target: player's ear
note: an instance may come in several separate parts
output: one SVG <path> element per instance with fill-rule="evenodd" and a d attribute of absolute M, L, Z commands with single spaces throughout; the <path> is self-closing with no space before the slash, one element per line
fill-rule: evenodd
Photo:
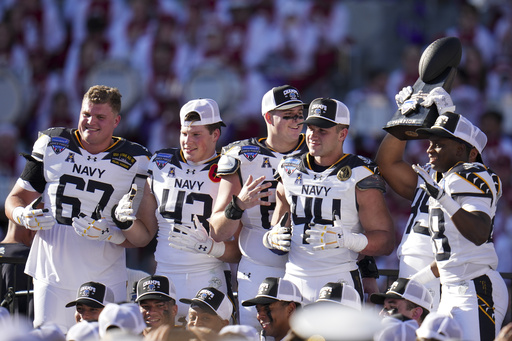
<path fill-rule="evenodd" d="M 269 112 L 268 112 L 264 114 L 264 118 L 266 122 L 266 123 L 271 124 L 272 124 L 272 117 L 271 119 L 272 114 Z"/>
<path fill-rule="evenodd" d="M 121 119 L 121 115 L 119 114 L 117 114 L 114 119 L 114 128 L 116 128 L 119 124 Z"/>

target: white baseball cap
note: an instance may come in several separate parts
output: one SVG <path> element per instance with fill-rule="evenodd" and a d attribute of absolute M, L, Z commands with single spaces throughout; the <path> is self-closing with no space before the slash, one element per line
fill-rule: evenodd
<path fill-rule="evenodd" d="M 383 304 L 386 298 L 404 299 L 414 303 L 429 311 L 432 309 L 433 299 L 432 295 L 424 285 L 414 280 L 403 278 L 398 278 L 385 293 L 378 293 L 370 295 L 370 302 L 377 304 Z"/>
<path fill-rule="evenodd" d="M 289 85 L 282 85 L 284 86 L 275 87 L 270 90 L 263 96 L 262 101 L 262 115 L 265 115 L 267 112 L 275 110 L 286 110 L 297 106 L 306 104 L 301 99 L 299 93 L 297 89 Z"/>
<path fill-rule="evenodd" d="M 217 102 L 212 99 L 195 99 L 190 101 L 183 105 L 180 111 L 180 121 L 182 126 L 188 126 L 207 125 L 217 123 L 221 123 L 222 126 L 226 126 L 223 122 L 220 115 L 220 111 Z M 192 112 L 196 112 L 200 117 L 200 121 L 185 121 L 185 116 Z"/>
<path fill-rule="evenodd" d="M 433 135 L 451 138 L 457 138 L 467 143 L 476 148 L 480 155 L 480 159 L 479 162 L 482 162 L 481 155 L 487 143 L 487 136 L 479 128 L 474 125 L 465 117 L 455 113 L 448 112 L 438 116 L 434 124 L 431 128 L 422 128 L 415 130 L 419 133 L 425 133 L 429 135 Z"/>
<path fill-rule="evenodd" d="M 300 124 L 309 124 L 323 128 L 329 128 L 339 124 L 350 125 L 350 114 L 349 110 L 345 104 L 337 100 L 329 98 L 317 98 L 312 101 L 309 106 L 307 119 Z"/>
<path fill-rule="evenodd" d="M 397 319 L 391 318 L 385 318 L 382 323 L 384 326 L 383 330 L 376 334 L 373 341 L 401 341 L 416 340 L 416 331 L 418 328 L 418 324 L 415 320 L 401 321 Z"/>
<path fill-rule="evenodd" d="M 262 304 L 264 305 L 279 301 L 283 301 L 301 303 L 302 301 L 302 296 L 294 283 L 275 277 L 267 277 L 260 285 L 256 297 L 242 302 L 242 306 L 253 306 L 258 304 Z"/>
<path fill-rule="evenodd" d="M 318 298 L 315 302 L 333 302 L 345 306 L 358 310 L 362 308 L 360 296 L 356 289 L 349 285 L 339 282 L 329 282 L 323 286 L 320 290 Z"/>
<path fill-rule="evenodd" d="M 81 321 L 71 327 L 68 331 L 66 335 L 66 340 L 81 341 L 93 341 L 100 340 L 99 331 L 99 324 L 97 321 L 91 322 L 85 321 Z"/>
<path fill-rule="evenodd" d="M 109 303 L 105 307 L 100 314 L 98 319 L 99 327 L 99 334 L 101 338 L 105 337 L 107 330 L 111 327 L 115 327 L 134 335 L 139 335 L 146 327 L 142 314 L 138 305 L 134 303 L 125 303 L 121 304 Z"/>
<path fill-rule="evenodd" d="M 441 314 L 436 312 L 432 312 L 427 315 L 419 328 L 417 329 L 416 334 L 418 338 L 432 339 L 441 340 L 457 340 L 462 339 L 462 330 L 460 324 L 450 316 Z"/>

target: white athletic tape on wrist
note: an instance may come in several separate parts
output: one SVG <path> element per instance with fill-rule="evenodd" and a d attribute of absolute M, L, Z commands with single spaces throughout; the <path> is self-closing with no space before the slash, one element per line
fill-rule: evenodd
<path fill-rule="evenodd" d="M 450 218 L 458 211 L 461 207 L 458 203 L 447 194 L 446 193 L 438 200 L 440 204 L 442 209 L 448 214 Z"/>
<path fill-rule="evenodd" d="M 211 256 L 218 258 L 224 255 L 226 246 L 224 242 L 217 242 L 213 241 L 212 247 L 208 255 Z"/>
<path fill-rule="evenodd" d="M 428 266 L 422 269 L 412 276 L 409 278 L 416 281 L 422 284 L 425 284 L 437 278 L 432 271 L 430 265 L 428 265 Z"/>
<path fill-rule="evenodd" d="M 116 228 L 111 227 L 112 234 L 107 239 L 107 241 L 118 245 L 122 243 L 126 240 L 126 238 L 122 232 L 122 231 Z"/>
<path fill-rule="evenodd" d="M 23 217 L 24 207 L 20 206 L 17 207 L 12 210 L 12 217 L 15 222 L 20 225 L 24 225 L 22 217 Z"/>
<path fill-rule="evenodd" d="M 344 245 L 346 248 L 356 252 L 360 252 L 361 251 L 366 247 L 368 243 L 368 239 L 364 234 L 360 233 L 348 233 L 344 234 Z"/>

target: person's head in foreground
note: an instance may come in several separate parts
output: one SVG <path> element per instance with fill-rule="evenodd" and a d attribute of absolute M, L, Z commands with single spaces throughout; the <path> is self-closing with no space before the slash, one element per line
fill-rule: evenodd
<path fill-rule="evenodd" d="M 253 298 L 242 302 L 242 306 L 256 306 L 257 318 L 266 336 L 270 336 L 275 338 L 275 340 L 279 340 L 283 339 L 290 329 L 289 321 L 291 316 L 301 307 L 302 297 L 296 285 L 289 281 L 274 277 L 268 277 L 260 284 L 257 295 Z"/>
<path fill-rule="evenodd" d="M 100 314 L 98 322 L 99 324 L 99 334 L 102 341 L 110 332 L 117 333 L 122 332 L 129 335 L 140 336 L 146 327 L 138 306 L 134 303 L 124 303 L 120 304 L 108 303 Z"/>
<path fill-rule="evenodd" d="M 77 322 L 84 321 L 97 321 L 101 312 L 107 303 L 114 303 L 114 295 L 111 289 L 105 286 L 104 284 L 96 282 L 87 282 L 82 284 L 78 290 L 76 300 L 68 303 L 66 307 L 76 306 L 76 318 Z"/>
<path fill-rule="evenodd" d="M 200 327 L 208 328 L 217 333 L 224 327 L 230 323 L 231 316 L 233 312 L 233 307 L 232 303 L 227 295 L 215 288 L 211 287 L 207 287 L 199 290 L 194 298 L 190 299 L 183 298 L 179 301 L 186 304 L 190 304 L 188 315 L 188 319 L 187 328 Z"/>
<path fill-rule="evenodd" d="M 176 292 L 174 284 L 165 276 L 154 275 L 145 277 L 139 280 L 137 284 L 137 296 L 135 302 L 138 304 L 144 320 L 148 328 L 155 328 L 165 324 L 170 325 L 174 327 L 175 323 L 175 318 L 177 313 L 176 296 Z"/>
<path fill-rule="evenodd" d="M 415 320 L 420 326 L 424 319 L 429 313 L 432 308 L 433 300 L 432 295 L 424 285 L 414 280 L 403 278 L 398 278 L 385 293 L 372 294 L 370 297 L 370 301 L 375 304 L 383 305 L 381 312 L 381 316 L 390 316 L 396 314 L 400 314 L 409 319 Z"/>
<path fill-rule="evenodd" d="M 417 340 L 422 341 L 446 341 L 451 340 L 453 341 L 462 339 L 462 330 L 460 324 L 450 316 L 441 314 L 436 312 L 433 312 L 426 317 L 423 323 L 416 331 Z"/>

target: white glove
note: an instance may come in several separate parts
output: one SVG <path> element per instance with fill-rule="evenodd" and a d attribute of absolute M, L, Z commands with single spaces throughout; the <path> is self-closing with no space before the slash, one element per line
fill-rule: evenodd
<path fill-rule="evenodd" d="M 288 212 L 282 216 L 279 223 L 275 225 L 268 231 L 264 234 L 263 239 L 263 243 L 266 248 L 279 250 L 285 252 L 289 252 L 291 243 L 291 228 L 284 226 L 288 219 Z"/>
<path fill-rule="evenodd" d="M 431 197 L 439 202 L 444 210 L 450 217 L 461 208 L 459 204 L 448 195 L 446 195 L 445 191 L 438 184 L 428 173 L 428 172 L 419 165 L 412 165 L 413 170 L 423 179 L 424 183 L 419 186 Z"/>
<path fill-rule="evenodd" d="M 440 87 L 435 87 L 437 88 L 432 89 L 421 105 L 425 107 L 429 107 L 433 104 L 435 104 L 440 115 L 444 114 L 447 112 L 454 112 L 456 108 L 452 100 L 450 95 L 444 88 Z"/>
<path fill-rule="evenodd" d="M 27 229 L 35 231 L 42 230 L 47 230 L 52 228 L 57 222 L 48 209 L 38 209 L 36 208 L 41 201 L 43 197 L 39 197 L 26 207 L 16 207 L 12 212 L 12 217 L 15 222 L 26 227 Z"/>
<path fill-rule="evenodd" d="M 339 248 L 346 248 L 356 252 L 359 252 L 365 248 L 368 243 L 368 239 L 364 234 L 351 232 L 348 228 L 342 228 L 341 219 L 335 212 L 334 214 L 333 225 L 326 225 L 310 224 L 310 228 L 304 232 L 308 236 L 306 240 L 312 247 L 314 251 L 325 250 Z"/>
<path fill-rule="evenodd" d="M 218 258 L 224 255 L 225 249 L 225 242 L 216 242 L 209 236 L 207 231 L 201 223 L 196 215 L 193 216 L 194 227 L 189 227 L 182 225 L 176 225 L 172 228 L 168 238 L 170 246 L 178 249 L 196 253 L 205 254 Z"/>
<path fill-rule="evenodd" d="M 133 201 L 137 193 L 137 184 L 132 184 L 130 192 L 125 194 L 121 199 L 118 204 L 114 206 L 114 213 L 112 216 L 114 222 L 119 229 L 123 230 L 127 230 L 133 225 L 133 221 L 136 220 L 136 216 L 134 214 Z"/>
<path fill-rule="evenodd" d="M 121 230 L 113 226 L 110 226 L 105 218 L 100 215 L 98 215 L 102 218 L 96 219 L 89 217 L 80 212 L 79 217 L 73 217 L 72 221 L 72 225 L 78 235 L 85 238 L 90 240 L 103 241 L 107 241 L 115 244 L 119 244 L 123 243 L 126 239 Z"/>
<path fill-rule="evenodd" d="M 397 104 L 398 107 L 401 107 L 404 102 L 411 96 L 413 92 L 413 88 L 411 86 L 407 86 L 403 88 L 402 89 L 399 93 L 395 95 L 395 100 Z"/>

